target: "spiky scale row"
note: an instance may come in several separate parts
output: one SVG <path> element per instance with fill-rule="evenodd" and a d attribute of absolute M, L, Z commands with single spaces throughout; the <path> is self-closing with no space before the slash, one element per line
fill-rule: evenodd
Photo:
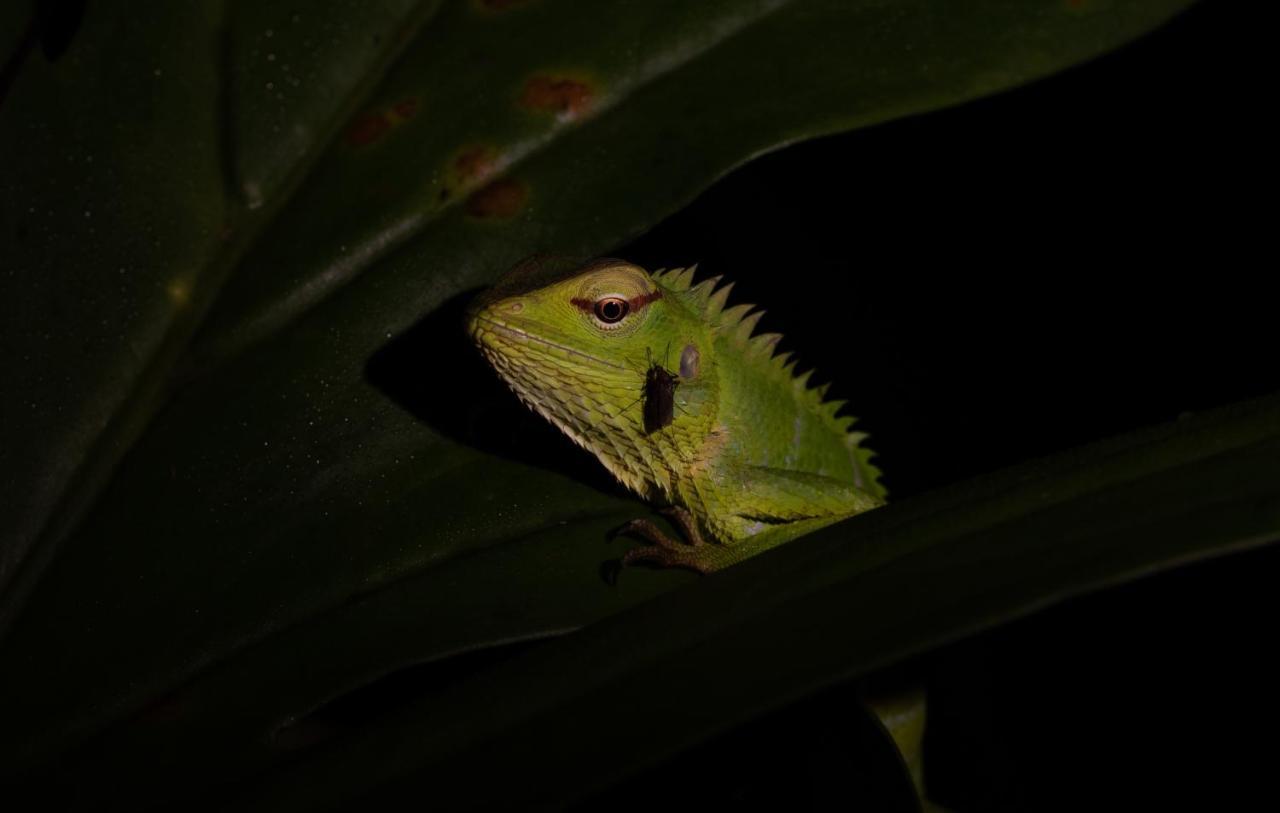
<path fill-rule="evenodd" d="M 870 461 L 875 452 L 860 445 L 868 434 L 851 430 L 857 418 L 836 415 L 848 403 L 844 400 L 826 401 L 825 397 L 830 385 L 826 383 L 810 388 L 808 383 L 813 374 L 813 368 L 796 375 L 796 361 L 790 352 L 775 354 L 775 349 L 782 336 L 778 333 L 767 333 L 753 336 L 754 329 L 765 312 L 750 304 L 742 304 L 725 307 L 734 283 L 719 285 L 722 277 L 715 276 L 693 285 L 697 265 L 686 268 L 666 269 L 654 272 L 652 276 L 663 288 L 683 295 L 683 299 L 691 306 L 702 311 L 704 316 L 720 335 L 729 336 L 744 349 L 744 357 L 760 364 L 762 374 L 777 376 L 790 381 L 800 397 L 831 423 L 845 437 L 845 444 L 857 461 L 859 474 L 858 487 L 883 496 L 885 489 L 878 483 L 880 472 Z"/>
<path fill-rule="evenodd" d="M 753 356 L 767 361 L 773 358 L 775 347 L 782 337 L 781 333 L 766 333 L 753 337 L 750 343 L 748 351 Z"/>

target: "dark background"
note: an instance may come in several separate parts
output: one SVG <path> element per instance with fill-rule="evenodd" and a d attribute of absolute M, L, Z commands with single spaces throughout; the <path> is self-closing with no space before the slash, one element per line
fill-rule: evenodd
<path fill-rule="evenodd" d="M 740 169 L 618 255 L 651 268 L 692 264 L 737 281 L 735 301 L 759 303 L 770 311 L 758 329 L 784 332 L 784 346 L 818 371 L 871 435 L 893 497 L 902 498 L 975 474 L 1192 412 L 1280 390 L 1275 348 L 1273 126 L 1266 121 L 1273 93 L 1257 4 L 1208 0 L 1156 34 L 1101 60 L 1016 91 L 941 112 L 787 148 Z M 1248 809 L 1273 802 L 1280 710 L 1273 688 L 1280 551 L 1273 547 L 1176 571 L 1065 604 L 919 659 L 901 672 L 927 676 L 933 706 L 927 749 L 935 800 L 962 809 Z M 784 727 L 792 740 L 771 747 L 792 750 L 822 739 L 823 722 L 809 707 Z M 770 746 L 739 731 L 712 746 L 720 753 Z"/>

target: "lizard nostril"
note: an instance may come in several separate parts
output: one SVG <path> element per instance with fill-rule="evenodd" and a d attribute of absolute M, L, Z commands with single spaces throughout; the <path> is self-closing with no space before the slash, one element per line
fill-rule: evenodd
<path fill-rule="evenodd" d="M 508 312 L 513 313 L 519 313 L 523 310 L 524 306 L 523 302 L 518 301 L 511 303 L 508 307 Z"/>

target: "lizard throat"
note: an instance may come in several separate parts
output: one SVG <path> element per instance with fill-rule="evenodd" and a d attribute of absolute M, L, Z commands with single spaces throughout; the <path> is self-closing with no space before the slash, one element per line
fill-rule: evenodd
<path fill-rule="evenodd" d="M 670 488 L 669 474 L 656 458 L 652 440 L 643 433 L 641 396 L 644 375 L 626 365 L 610 362 L 488 319 L 477 318 L 471 327 L 475 340 L 493 367 L 526 405 L 535 410 L 578 444 L 594 454 L 624 485 L 643 495 L 651 495 L 651 483 L 665 490 Z"/>

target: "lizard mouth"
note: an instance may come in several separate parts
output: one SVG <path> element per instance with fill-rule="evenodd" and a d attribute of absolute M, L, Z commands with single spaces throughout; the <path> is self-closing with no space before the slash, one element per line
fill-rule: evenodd
<path fill-rule="evenodd" d="M 516 344 L 533 345 L 553 357 L 573 357 L 584 360 L 596 365 L 619 370 L 627 370 L 625 366 L 546 338 L 495 319 L 482 312 L 473 315 L 470 326 L 473 339 L 483 348 L 493 348 L 493 337 Z"/>

